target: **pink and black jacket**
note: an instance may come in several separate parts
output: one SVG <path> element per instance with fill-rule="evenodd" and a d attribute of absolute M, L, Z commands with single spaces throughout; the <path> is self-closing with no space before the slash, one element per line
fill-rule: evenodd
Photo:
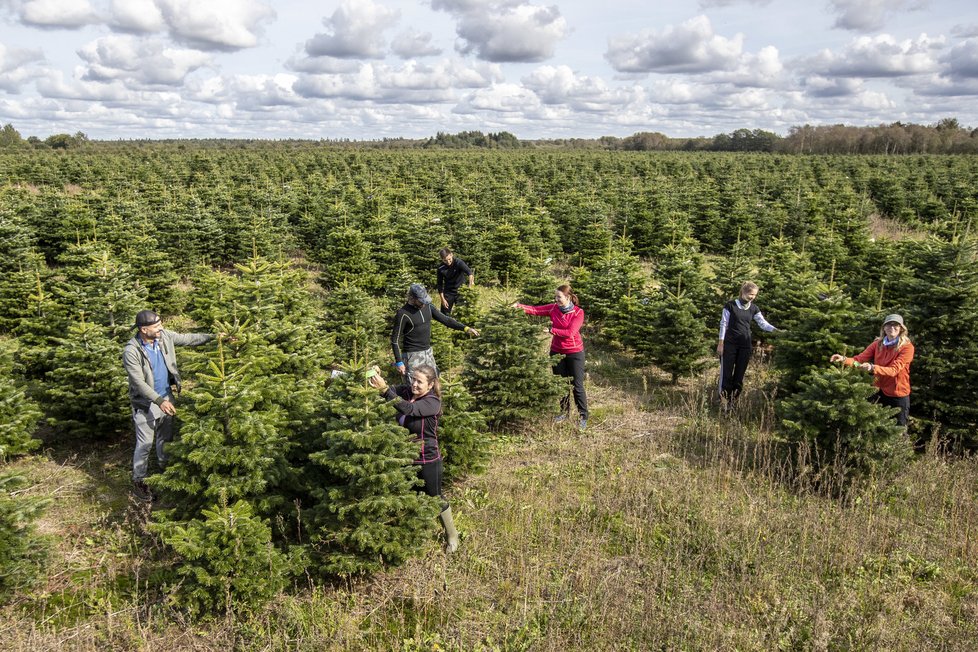
<path fill-rule="evenodd" d="M 415 399 L 408 384 L 395 387 L 389 387 L 384 395 L 388 400 L 401 399 L 395 401 L 393 405 L 398 412 L 398 423 L 408 429 L 420 447 L 419 456 L 414 460 L 413 464 L 425 464 L 437 461 L 441 459 L 437 436 L 437 428 L 442 411 L 441 400 L 432 392 Z"/>

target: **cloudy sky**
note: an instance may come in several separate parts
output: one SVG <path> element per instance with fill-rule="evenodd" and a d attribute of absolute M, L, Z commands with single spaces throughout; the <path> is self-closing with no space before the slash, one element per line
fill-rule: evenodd
<path fill-rule="evenodd" d="M 99 139 L 196 137 L 343 138 L 421 137 L 460 130 L 509 131 L 521 138 L 624 136 L 640 131 L 659 131 L 671 136 L 713 135 L 746 126 L 785 134 L 793 124 L 870 124 L 899 121 L 929 124 L 954 116 L 964 125 L 978 127 L 978 8 L 973 0 L 375 0 L 0 0 L 0 123 L 12 123 L 25 136 L 80 131 Z"/>

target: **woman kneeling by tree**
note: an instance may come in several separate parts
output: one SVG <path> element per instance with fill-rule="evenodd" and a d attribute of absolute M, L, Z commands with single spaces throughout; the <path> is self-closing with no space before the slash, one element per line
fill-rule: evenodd
<path fill-rule="evenodd" d="M 441 495 L 441 486 L 443 467 L 437 436 L 438 423 L 442 414 L 441 389 L 436 370 L 428 365 L 420 365 L 413 368 L 408 384 L 390 388 L 378 372 L 367 381 L 380 391 L 385 398 L 395 401 L 394 406 L 398 413 L 398 423 L 408 429 L 420 446 L 419 457 L 412 463 L 419 467 L 419 475 L 424 481 L 424 492 L 429 496 L 441 499 L 442 509 L 440 518 L 447 536 L 447 552 L 455 552 L 459 544 L 458 534 L 454 525 L 451 507 Z"/>
<path fill-rule="evenodd" d="M 907 426 L 910 404 L 910 385 L 909 370 L 914 354 L 914 346 L 910 341 L 907 328 L 901 315 L 891 314 L 886 316 L 879 336 L 862 352 L 850 358 L 837 353 L 830 357 L 830 362 L 841 362 L 846 365 L 857 364 L 859 368 L 874 374 L 874 384 L 879 390 L 872 400 L 885 406 L 901 408 L 896 421 L 902 427 Z"/>

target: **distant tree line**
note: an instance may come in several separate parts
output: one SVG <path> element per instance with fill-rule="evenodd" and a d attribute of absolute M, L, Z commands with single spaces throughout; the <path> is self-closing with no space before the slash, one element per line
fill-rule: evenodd
<path fill-rule="evenodd" d="M 474 130 L 452 134 L 441 132 L 427 139 L 390 138 L 360 141 L 347 139 L 304 140 L 207 139 L 101 142 L 100 146 L 123 143 L 127 146 L 171 144 L 180 150 L 188 146 L 220 149 L 250 147 L 262 144 L 278 147 L 285 144 L 303 147 L 401 149 L 494 149 L 544 148 L 628 151 L 764 152 L 802 154 L 862 154 L 885 155 L 918 154 L 978 154 L 978 128 L 963 127 L 956 118 L 947 117 L 930 126 L 899 122 L 862 127 L 843 125 L 793 126 L 786 137 L 766 130 L 742 128 L 710 137 L 674 138 L 659 132 L 639 132 L 623 138 L 616 137 L 521 140 L 510 132 L 486 133 Z M 34 136 L 25 138 L 9 123 L 0 128 L 0 148 L 73 149 L 92 143 L 84 132 L 53 134 L 44 139 Z"/>

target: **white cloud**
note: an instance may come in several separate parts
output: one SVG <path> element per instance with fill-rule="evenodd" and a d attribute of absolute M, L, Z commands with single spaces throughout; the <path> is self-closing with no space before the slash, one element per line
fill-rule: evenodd
<path fill-rule="evenodd" d="M 163 15 L 154 0 L 112 0 L 110 7 L 110 15 L 109 24 L 116 29 L 126 31 L 151 33 L 161 31 L 165 26 Z"/>
<path fill-rule="evenodd" d="M 968 24 L 959 24 L 952 27 L 950 31 L 953 35 L 964 38 L 978 37 L 978 23 L 972 23 Z"/>
<path fill-rule="evenodd" d="M 275 12 L 266 4 L 252 0 L 156 0 L 156 4 L 175 39 L 182 41 L 198 49 L 232 51 L 256 46 L 264 24 L 275 17 Z"/>
<path fill-rule="evenodd" d="M 557 42 L 564 38 L 568 30 L 566 22 L 556 5 L 546 7 L 529 4 L 521 0 L 497 1 L 462 0 L 432 0 L 432 8 L 450 13 L 457 21 L 456 32 L 459 39 L 455 49 L 463 54 L 473 54 L 483 60 L 493 62 L 540 62 L 553 56 Z"/>
<path fill-rule="evenodd" d="M 567 66 L 541 66 L 521 80 L 524 87 L 534 92 L 543 104 L 550 105 L 565 105 L 577 111 L 594 112 L 605 112 L 613 110 L 620 110 L 627 106 L 644 100 L 644 91 L 638 86 L 611 88 L 603 79 L 576 75 L 572 69 Z"/>
<path fill-rule="evenodd" d="M 905 10 L 921 10 L 929 4 L 928 0 L 829 0 L 830 9 L 838 16 L 833 26 L 840 28 L 855 31 L 876 31 L 882 29 L 890 16 Z"/>
<path fill-rule="evenodd" d="M 10 93 L 18 93 L 23 83 L 34 77 L 37 73 L 30 64 L 43 61 L 44 57 L 40 50 L 13 48 L 9 48 L 0 42 L 0 89 Z"/>
<path fill-rule="evenodd" d="M 812 58 L 799 62 L 799 69 L 820 75 L 833 76 L 882 78 L 897 77 L 932 72 L 938 69 L 937 52 L 947 44 L 943 37 L 933 39 L 924 34 L 915 39 L 897 40 L 888 34 L 869 37 L 859 37 L 840 51 L 824 50 Z"/>
<path fill-rule="evenodd" d="M 503 79 L 497 66 L 486 66 L 468 67 L 457 61 L 444 60 L 432 65 L 411 61 L 400 67 L 392 67 L 382 64 L 365 63 L 355 73 L 338 75 L 305 75 L 300 77 L 293 86 L 295 92 L 303 97 L 358 100 L 367 100 L 380 103 L 413 102 L 425 104 L 450 102 L 455 100 L 458 89 L 483 88 Z"/>
<path fill-rule="evenodd" d="M 907 80 L 904 85 L 912 89 L 915 95 L 922 96 L 961 97 L 978 97 L 978 78 L 952 78 L 941 75 L 935 74 Z M 974 99 L 968 101 L 973 103 Z M 960 107 L 957 111 L 961 111 Z"/>
<path fill-rule="evenodd" d="M 951 78 L 961 78 L 978 79 L 978 38 L 970 38 L 956 45 L 945 55 L 940 60 L 948 66 L 947 73 Z"/>
<path fill-rule="evenodd" d="M 441 53 L 441 49 L 431 44 L 432 37 L 431 33 L 421 33 L 414 31 L 406 31 L 396 36 L 391 43 L 391 49 L 394 54 L 404 59 L 437 55 Z"/>
<path fill-rule="evenodd" d="M 371 0 L 344 0 L 329 18 L 324 18 L 323 23 L 329 29 L 328 33 L 316 35 L 306 43 L 305 50 L 311 56 L 327 56 L 339 58 L 358 58 L 381 59 L 385 57 L 386 42 L 383 37 L 383 32 L 391 27 L 399 20 L 400 12 L 375 3 Z"/>
<path fill-rule="evenodd" d="M 771 0 L 700 0 L 698 5 L 702 8 L 717 8 L 728 7 L 743 4 L 748 4 L 762 6 L 770 4 Z"/>
<path fill-rule="evenodd" d="M 211 56 L 201 51 L 169 47 L 160 39 L 141 39 L 130 36 L 113 35 L 101 38 L 84 46 L 77 54 L 90 65 L 82 79 L 92 81 L 122 80 L 127 86 L 181 86 L 188 74 L 211 63 Z"/>
<path fill-rule="evenodd" d="M 864 84 L 860 79 L 842 77 L 832 78 L 817 76 L 813 76 L 805 79 L 803 84 L 807 94 L 814 97 L 827 98 L 847 98 L 863 92 L 864 88 Z"/>
<path fill-rule="evenodd" d="M 487 88 L 474 91 L 467 96 L 455 107 L 454 111 L 460 113 L 487 112 L 520 114 L 525 113 L 535 113 L 542 108 L 540 102 L 535 93 L 528 89 L 516 84 L 508 83 L 499 83 Z"/>
<path fill-rule="evenodd" d="M 293 86 L 297 80 L 296 76 L 282 73 L 274 75 L 250 75 L 216 76 L 188 85 L 186 97 L 193 100 L 218 105 L 232 106 L 238 110 L 266 112 L 277 107 L 297 107 L 302 105 L 303 101 L 293 90 Z"/>
<path fill-rule="evenodd" d="M 641 73 L 655 72 L 664 73 L 697 73 L 736 69 L 742 54 L 743 35 L 739 34 L 729 39 L 715 34 L 709 19 L 702 15 L 691 19 L 679 26 L 669 26 L 660 32 L 645 30 L 638 34 L 610 38 L 605 57 L 618 72 Z"/>
<path fill-rule="evenodd" d="M 87 0 L 27 0 L 21 5 L 20 14 L 21 19 L 25 24 L 38 27 L 57 28 L 78 28 L 98 22 L 99 18 L 95 10 Z"/>
<path fill-rule="evenodd" d="M 779 87 L 787 83 L 784 67 L 781 62 L 778 50 L 772 46 L 766 46 L 755 54 L 746 53 L 741 56 L 734 70 L 708 74 L 708 80 L 728 82 L 741 87 L 770 88 Z"/>

